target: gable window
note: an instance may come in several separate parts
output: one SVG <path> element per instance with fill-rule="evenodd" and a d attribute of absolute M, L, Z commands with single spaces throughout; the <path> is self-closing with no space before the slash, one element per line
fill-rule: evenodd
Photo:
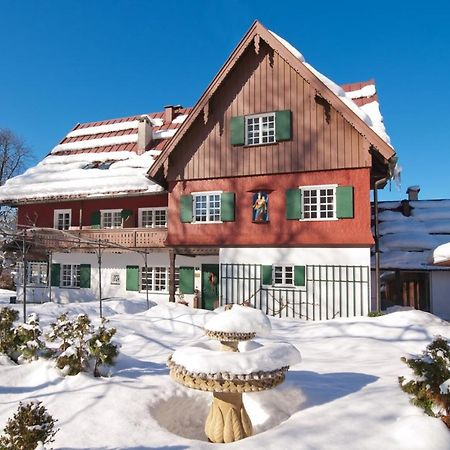
<path fill-rule="evenodd" d="M 194 222 L 221 222 L 221 194 L 218 192 L 212 192 L 210 193 L 201 193 L 193 194 Z"/>
<path fill-rule="evenodd" d="M 163 228 L 167 227 L 167 208 L 139 208 L 139 227 L 148 228 Z"/>
<path fill-rule="evenodd" d="M 275 127 L 275 113 L 269 113 L 267 114 L 262 114 L 245 117 L 245 145 L 256 145 L 276 142 Z"/>
<path fill-rule="evenodd" d="M 328 186 L 301 187 L 302 195 L 301 194 L 302 201 L 302 220 L 327 220 L 336 218 L 336 210 L 335 206 L 336 200 L 336 186 L 332 185 Z"/>
<path fill-rule="evenodd" d="M 68 230 L 71 225 L 71 209 L 65 209 L 63 210 L 55 210 L 54 213 L 54 228 L 58 229 L 59 230 Z"/>
<path fill-rule="evenodd" d="M 61 267 L 61 287 L 80 287 L 80 265 L 62 264 Z"/>
<path fill-rule="evenodd" d="M 118 209 L 120 210 L 101 210 L 101 228 L 122 228 L 122 210 Z"/>
<path fill-rule="evenodd" d="M 159 267 L 141 267 L 141 290 L 145 290 L 148 288 L 149 291 L 160 292 L 167 292 L 168 288 L 168 275 L 169 267 Z"/>

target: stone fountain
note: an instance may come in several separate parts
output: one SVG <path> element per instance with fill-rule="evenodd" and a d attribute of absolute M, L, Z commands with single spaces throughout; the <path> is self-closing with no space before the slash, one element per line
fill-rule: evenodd
<path fill-rule="evenodd" d="M 252 424 L 242 400 L 242 394 L 270 389 L 283 382 L 290 365 L 298 363 L 301 359 L 299 351 L 289 343 L 268 343 L 264 345 L 251 340 L 257 335 L 268 335 L 271 330 L 270 322 L 266 315 L 260 311 L 252 308 L 233 304 L 232 307 L 218 313 L 205 324 L 205 335 L 212 340 L 177 349 L 169 358 L 168 362 L 171 378 L 189 388 L 213 392 L 213 399 L 205 425 L 205 433 L 211 443 L 229 443 L 253 435 Z"/>

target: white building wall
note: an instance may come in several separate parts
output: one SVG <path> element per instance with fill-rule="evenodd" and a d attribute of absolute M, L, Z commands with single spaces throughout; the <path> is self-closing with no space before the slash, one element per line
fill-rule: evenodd
<path fill-rule="evenodd" d="M 269 314 L 281 317 L 295 317 L 319 320 L 342 316 L 355 316 L 368 314 L 370 306 L 370 248 L 222 248 L 219 255 L 221 267 L 221 303 L 238 303 L 249 300 L 253 306 L 260 308 Z M 264 286 L 261 282 L 261 265 L 284 265 L 305 266 L 306 283 L 304 287 L 290 287 Z"/>
<path fill-rule="evenodd" d="M 433 271 L 431 274 L 431 283 L 430 287 L 431 301 L 431 312 L 436 315 L 446 320 L 450 320 L 450 297 L 449 293 L 450 289 L 450 271 Z"/>
<path fill-rule="evenodd" d="M 102 256 L 101 268 L 102 290 L 102 299 L 119 298 L 138 299 L 146 300 L 146 291 L 126 291 L 126 266 L 133 266 L 144 267 L 144 255 L 134 252 L 119 252 L 103 251 Z M 73 252 L 69 253 L 53 253 L 52 262 L 58 264 L 91 264 L 91 288 L 71 288 L 51 287 L 51 301 L 62 303 L 97 300 L 99 296 L 99 272 L 97 255 L 93 253 Z M 200 269 L 195 271 L 195 277 L 194 288 L 201 290 L 201 265 L 218 263 L 218 256 L 207 256 L 189 257 L 176 255 L 176 267 L 184 266 L 195 267 Z M 42 302 L 49 301 L 49 287 L 41 287 L 29 286 L 27 290 L 27 302 Z M 147 253 L 147 266 L 169 267 L 169 255 L 167 251 L 156 251 Z M 155 292 L 149 291 L 149 300 L 153 302 L 169 302 L 169 292 Z M 120 278 L 120 285 L 111 284 L 112 274 L 118 274 Z M 183 300 L 187 301 L 189 305 L 193 306 L 193 295 L 185 294 Z M 23 300 L 22 288 L 18 285 L 17 292 L 18 301 Z"/>

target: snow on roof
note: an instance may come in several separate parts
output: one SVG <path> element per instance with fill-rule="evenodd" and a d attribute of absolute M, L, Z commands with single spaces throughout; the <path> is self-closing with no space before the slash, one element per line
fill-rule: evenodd
<path fill-rule="evenodd" d="M 390 137 L 386 132 L 376 95 L 376 88 L 373 80 L 365 83 L 359 83 L 362 85 L 355 89 L 350 88 L 355 84 L 344 85 L 343 88 L 335 83 L 312 66 L 306 62 L 304 57 L 297 49 L 284 39 L 273 32 L 269 30 L 270 33 L 280 42 L 315 75 L 344 103 L 376 133 L 387 143 L 391 145 Z M 357 100 L 363 98 L 370 99 L 370 101 L 358 102 Z"/>
<path fill-rule="evenodd" d="M 146 175 L 148 170 L 159 155 L 166 140 L 171 138 L 176 132 L 189 113 L 190 109 L 180 108 L 175 111 L 174 121 L 165 123 L 163 112 L 90 123 L 78 124 L 53 149 L 50 154 L 37 165 L 29 169 L 23 174 L 8 180 L 0 189 L 0 202 L 18 203 L 25 201 L 38 201 L 46 199 L 99 196 L 110 194 L 158 192 L 163 190 L 160 186 L 149 180 Z M 148 118 L 152 126 L 152 140 L 142 155 L 138 148 L 138 126 L 143 117 Z"/>
<path fill-rule="evenodd" d="M 70 155 L 60 155 L 50 154 L 36 166 L 29 169 L 23 174 L 9 180 L 0 189 L 0 201 L 6 201 L 18 202 L 26 200 L 35 201 L 52 198 L 66 198 L 82 196 L 97 196 L 106 194 L 158 192 L 164 189 L 148 179 L 146 173 L 154 160 L 154 156 L 151 151 L 138 156 L 135 152 L 121 152 L 85 153 L 78 153 Z M 94 168 L 85 168 L 91 163 L 108 162 L 112 162 L 108 169 Z"/>
<path fill-rule="evenodd" d="M 435 264 L 447 263 L 447 265 L 450 261 L 450 242 L 443 244 L 434 249 L 432 253 L 429 261 Z"/>
<path fill-rule="evenodd" d="M 411 206 L 410 217 L 403 215 L 401 202 L 379 202 L 379 228 L 380 234 L 381 268 L 386 269 L 434 270 L 442 269 L 431 264 L 441 262 L 440 256 L 445 249 L 450 260 L 450 220 L 450 200 L 422 200 L 412 201 L 402 200 Z"/>

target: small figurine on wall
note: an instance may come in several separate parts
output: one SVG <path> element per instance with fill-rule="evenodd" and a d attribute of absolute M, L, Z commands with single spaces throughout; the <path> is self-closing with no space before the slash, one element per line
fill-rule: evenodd
<path fill-rule="evenodd" d="M 268 193 L 260 191 L 253 195 L 253 222 L 269 222 L 268 205 Z"/>

